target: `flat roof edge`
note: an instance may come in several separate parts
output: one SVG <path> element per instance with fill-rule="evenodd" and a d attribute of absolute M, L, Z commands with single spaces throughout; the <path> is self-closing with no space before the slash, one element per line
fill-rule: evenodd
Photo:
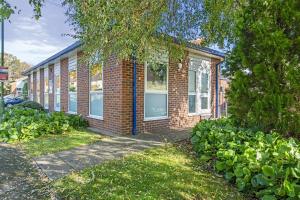
<path fill-rule="evenodd" d="M 21 74 L 23 75 L 27 75 L 32 71 L 47 64 L 68 53 L 78 48 L 82 45 L 82 43 L 81 41 L 77 41 L 75 42 L 66 48 L 62 50 L 48 58 L 34 66 L 26 70 Z M 207 47 L 203 47 L 199 45 L 188 42 L 186 47 L 191 49 L 209 54 L 222 58 L 225 58 L 225 54 L 221 52 Z"/>

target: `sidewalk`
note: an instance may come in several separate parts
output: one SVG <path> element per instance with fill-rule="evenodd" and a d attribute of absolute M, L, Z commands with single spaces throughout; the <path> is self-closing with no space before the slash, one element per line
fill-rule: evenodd
<path fill-rule="evenodd" d="M 89 167 L 111 160 L 122 157 L 131 153 L 142 151 L 148 148 L 154 147 L 161 146 L 169 142 L 173 142 L 181 140 L 186 139 L 190 136 L 190 130 L 167 131 L 165 130 L 158 133 L 148 133 L 140 134 L 136 136 L 130 136 L 106 135 L 110 137 L 105 138 L 99 142 L 89 145 L 82 146 L 74 148 L 70 150 L 60 152 L 53 154 L 46 155 L 34 158 L 35 163 L 50 180 L 54 180 L 62 177 L 68 174 L 73 171 L 78 171 L 83 169 Z"/>
<path fill-rule="evenodd" d="M 113 137 L 111 138 L 105 138 L 99 142 L 89 145 L 82 146 L 69 150 L 34 158 L 34 160 L 38 166 L 42 171 L 49 179 L 54 180 L 62 177 L 68 174 L 73 171 L 76 171 L 102 163 L 106 161 L 122 157 L 129 154 L 134 152 L 138 152 L 149 148 L 163 145 L 165 143 L 149 140 L 151 141 L 137 139 L 126 137 Z"/>

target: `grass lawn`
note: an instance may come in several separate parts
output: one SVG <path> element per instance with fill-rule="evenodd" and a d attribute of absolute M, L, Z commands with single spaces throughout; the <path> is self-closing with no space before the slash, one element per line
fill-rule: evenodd
<path fill-rule="evenodd" d="M 145 199 L 149 200 L 160 199 L 177 199 L 206 200 L 214 199 L 231 200 L 239 200 L 244 198 L 236 189 L 226 183 L 223 178 L 218 177 L 204 170 L 199 169 L 194 157 L 189 155 L 184 151 L 176 147 L 163 147 L 161 148 L 150 149 L 140 153 L 134 154 L 122 159 L 107 162 L 105 164 L 90 168 L 78 173 L 74 173 L 58 181 L 54 182 L 54 187 L 62 199 L 138 199 L 140 200 Z"/>
<path fill-rule="evenodd" d="M 73 148 L 81 145 L 90 144 L 101 140 L 101 136 L 93 133 L 90 131 L 83 129 L 85 130 L 74 130 L 70 132 L 58 135 L 46 135 L 27 141 L 17 143 L 17 145 L 21 145 L 21 146 L 30 156 L 35 157 L 46 154 L 53 153 Z"/>

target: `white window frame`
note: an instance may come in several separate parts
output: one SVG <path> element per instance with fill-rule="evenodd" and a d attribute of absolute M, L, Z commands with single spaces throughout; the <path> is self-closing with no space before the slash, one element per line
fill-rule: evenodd
<path fill-rule="evenodd" d="M 91 91 L 91 68 L 89 68 L 89 115 L 88 117 L 96 119 L 103 120 L 104 112 L 104 83 L 103 85 L 104 81 L 104 77 L 103 74 L 104 68 L 104 64 L 102 61 L 102 73 L 101 71 L 102 75 L 102 91 Z M 102 102 L 103 108 L 102 108 L 103 110 L 103 114 L 102 116 L 92 115 L 91 112 L 91 95 L 92 93 L 97 94 L 102 94 L 103 104 Z"/>
<path fill-rule="evenodd" d="M 41 100 L 40 98 L 41 94 L 40 96 L 41 92 L 41 88 L 40 75 L 40 70 L 38 69 L 36 73 L 36 102 L 39 103 L 40 103 L 40 99 Z"/>
<path fill-rule="evenodd" d="M 54 96 L 54 110 L 57 111 L 61 111 L 61 95 L 60 97 L 61 93 L 61 76 L 60 71 L 61 69 L 60 62 L 59 60 L 56 64 L 55 62 L 54 69 L 54 78 L 53 83 L 54 81 L 54 92 L 53 90 Z M 60 80 L 60 87 L 59 92 L 60 90 L 59 94 L 57 93 L 56 86 L 57 82 L 56 81 L 56 76 L 59 76 Z M 59 107 L 55 106 L 57 105 L 57 95 L 59 95 Z"/>
<path fill-rule="evenodd" d="M 44 70 L 44 107 L 45 109 L 49 109 L 49 71 L 48 67 L 45 67 Z M 48 81 L 48 87 L 46 91 L 46 86 L 45 88 L 46 84 L 45 85 L 46 81 L 47 79 Z M 46 97 L 47 99 L 48 104 L 46 105 L 45 101 Z"/>
<path fill-rule="evenodd" d="M 169 97 L 168 93 L 169 89 L 168 83 L 169 85 L 169 58 L 167 54 L 165 55 L 167 56 L 161 56 L 161 60 L 154 61 L 158 63 L 166 64 L 167 68 L 167 76 L 166 85 L 167 87 L 165 91 L 149 90 L 147 88 L 147 74 L 148 64 L 146 61 L 144 64 L 144 121 L 162 120 L 170 118 L 169 117 L 169 109 L 168 111 L 169 103 Z M 150 117 L 146 117 L 146 94 L 163 94 L 167 96 L 166 111 L 166 116 Z"/>
<path fill-rule="evenodd" d="M 77 114 L 78 110 L 78 73 L 77 60 L 77 56 L 76 54 L 74 55 L 69 57 L 68 60 L 68 113 L 73 114 Z M 76 92 L 70 92 L 69 89 L 69 83 L 70 79 L 69 78 L 69 73 L 72 71 L 76 71 Z M 71 94 L 76 95 L 76 112 L 72 111 L 70 111 L 70 96 Z M 72 63 L 73 62 L 75 63 Z"/>
<path fill-rule="evenodd" d="M 31 72 L 30 77 L 30 100 L 33 101 L 33 84 L 34 86 L 33 81 L 33 72 Z"/>
<path fill-rule="evenodd" d="M 211 77 L 211 59 L 209 58 L 204 58 L 206 57 L 192 55 L 190 58 L 189 67 L 189 71 L 196 71 L 196 100 L 195 104 L 196 108 L 196 112 L 192 113 L 189 112 L 189 94 L 193 95 L 195 93 L 188 93 L 188 112 L 189 116 L 199 115 L 203 115 L 208 116 L 206 115 L 211 115 Z M 201 93 L 201 83 L 202 73 L 207 73 L 208 75 L 208 93 Z M 206 109 L 201 109 L 201 97 L 207 97 L 208 101 L 208 108 Z M 205 63 L 205 62 L 209 62 L 205 64 L 209 65 L 205 67 L 204 68 Z M 195 65 L 193 63 L 194 61 Z"/>

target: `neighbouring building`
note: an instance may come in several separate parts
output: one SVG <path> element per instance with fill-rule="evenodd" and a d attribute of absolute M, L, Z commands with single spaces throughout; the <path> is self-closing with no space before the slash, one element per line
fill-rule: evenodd
<path fill-rule="evenodd" d="M 23 96 L 23 88 L 25 84 L 26 84 L 28 80 L 27 79 L 29 78 L 25 77 L 21 77 L 23 78 L 16 79 L 15 81 L 9 83 L 11 87 L 10 90 L 11 90 L 10 93 L 11 94 L 16 97 L 17 97 Z"/>
<path fill-rule="evenodd" d="M 79 60 L 83 55 L 80 42 L 77 42 L 24 72 L 28 76 L 29 86 L 29 94 L 31 99 L 40 103 L 50 111 L 61 111 L 73 114 L 80 114 L 88 120 L 91 126 L 102 131 L 121 134 L 130 134 L 136 127 L 137 133 L 166 129 L 177 129 L 191 127 L 204 118 L 218 118 L 218 94 L 220 77 L 219 64 L 224 60 L 224 55 L 217 51 L 191 44 L 186 49 L 186 58 L 180 63 L 175 59 L 170 58 L 167 53 L 162 55 L 154 62 L 137 63 L 135 70 L 131 60 L 120 60 L 112 56 L 103 64 L 93 64 L 89 66 Z"/>
<path fill-rule="evenodd" d="M 218 116 L 222 117 L 226 117 L 228 114 L 228 100 L 226 94 L 226 92 L 229 88 L 229 84 L 230 82 L 228 78 L 224 77 L 221 75 L 220 79 L 219 98 L 219 114 Z"/>

